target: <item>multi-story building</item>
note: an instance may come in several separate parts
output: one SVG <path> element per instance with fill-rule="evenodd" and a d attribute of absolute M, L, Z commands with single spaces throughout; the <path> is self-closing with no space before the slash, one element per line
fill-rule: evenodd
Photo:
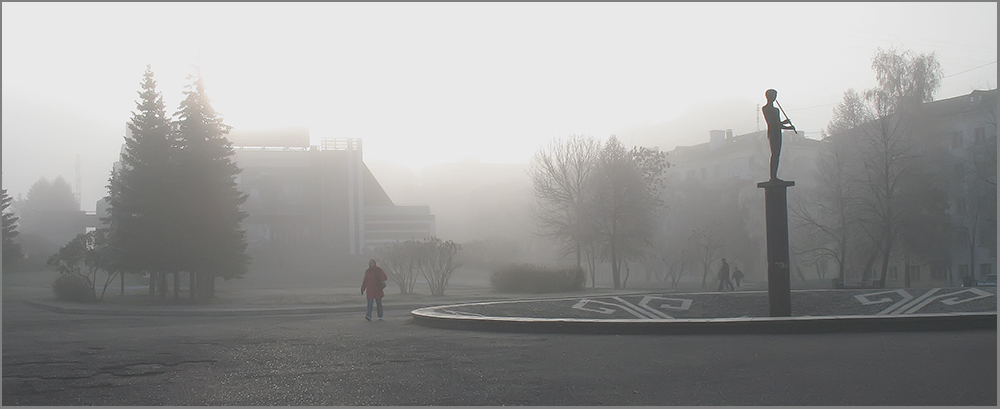
<path fill-rule="evenodd" d="M 927 226 L 944 225 L 944 233 L 937 233 L 941 240 L 926 240 L 933 243 L 932 247 L 921 250 L 895 248 L 888 267 L 886 285 L 890 287 L 912 286 L 918 287 L 963 285 L 970 279 L 981 279 L 986 275 L 996 273 L 996 186 L 997 90 L 993 89 L 926 103 L 904 108 L 902 115 L 893 115 L 882 121 L 876 121 L 834 136 L 838 138 L 870 138 L 883 125 L 898 135 L 898 141 L 908 147 L 905 155 L 920 155 L 918 165 L 930 176 L 917 182 L 929 188 L 927 195 L 942 195 L 943 206 L 925 209 L 927 215 L 917 221 Z M 864 271 L 848 271 L 848 278 L 860 278 Z M 869 271 L 868 275 L 877 276 L 877 271 Z"/>
<path fill-rule="evenodd" d="M 286 128 L 271 130 L 247 131 L 235 129 L 228 136 L 234 147 L 234 161 L 242 171 L 237 179 L 238 188 L 248 196 L 242 207 L 249 215 L 243 221 L 248 245 L 247 252 L 252 258 L 251 271 L 278 272 L 285 276 L 299 273 L 315 276 L 319 273 L 342 270 L 332 267 L 347 264 L 363 269 L 367 264 L 363 257 L 371 256 L 378 246 L 399 241 L 418 240 L 435 235 L 435 217 L 427 206 L 396 206 L 383 189 L 363 161 L 361 139 L 323 139 L 320 146 L 310 145 L 308 130 L 303 128 Z M 98 214 L 105 215 L 107 205 L 103 200 L 97 204 Z"/>
<path fill-rule="evenodd" d="M 996 190 L 997 130 L 997 89 L 985 91 L 974 91 L 969 94 L 924 104 L 919 109 L 916 131 L 928 139 L 936 142 L 936 149 L 946 152 L 946 163 L 941 167 L 947 177 L 946 190 L 948 206 L 946 212 L 951 234 L 947 260 L 931 268 L 927 278 L 936 284 L 959 285 L 967 278 L 982 280 L 985 275 L 996 274 L 997 243 L 996 238 L 997 194 Z"/>
<path fill-rule="evenodd" d="M 319 146 L 309 146 L 308 129 L 292 128 L 268 131 L 246 132 L 235 130 L 228 136 L 235 149 L 234 161 L 243 170 L 237 181 L 240 190 L 249 195 L 242 208 L 249 213 L 243 224 L 247 231 L 248 251 L 254 258 L 253 268 L 263 269 L 292 270 L 314 269 L 336 257 L 372 254 L 375 248 L 388 243 L 429 237 L 435 235 L 435 219 L 428 206 L 395 206 L 363 161 L 361 139 L 324 139 Z"/>
<path fill-rule="evenodd" d="M 735 136 L 731 130 L 711 130 L 708 143 L 689 146 L 679 146 L 668 153 L 667 158 L 671 165 L 668 171 L 672 187 L 665 198 L 667 207 L 665 227 L 670 235 L 695 233 L 699 240 L 717 243 L 714 259 L 727 258 L 731 264 L 735 259 L 751 280 L 766 280 L 766 237 L 763 189 L 757 188 L 757 183 L 769 179 L 770 150 L 765 130 Z M 806 138 L 804 134 L 785 130 L 779 169 L 779 178 L 795 181 L 796 185 L 788 190 L 789 204 L 797 204 L 800 193 L 815 187 L 816 161 L 822 142 Z M 713 262 L 710 271 L 714 272 L 719 262 Z M 730 214 L 702 214 L 714 212 Z M 695 251 L 704 253 L 705 248 Z"/>

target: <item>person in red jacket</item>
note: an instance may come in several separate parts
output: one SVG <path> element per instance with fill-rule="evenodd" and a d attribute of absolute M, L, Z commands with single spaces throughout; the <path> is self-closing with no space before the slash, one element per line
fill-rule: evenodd
<path fill-rule="evenodd" d="M 369 268 L 366 270 L 360 292 L 364 295 L 367 289 L 367 307 L 365 319 L 371 321 L 372 316 L 373 302 L 377 304 L 377 312 L 379 320 L 383 320 L 383 310 L 382 299 L 384 296 L 383 285 L 388 278 L 386 274 L 381 268 L 377 266 L 375 259 L 369 260 Z"/>

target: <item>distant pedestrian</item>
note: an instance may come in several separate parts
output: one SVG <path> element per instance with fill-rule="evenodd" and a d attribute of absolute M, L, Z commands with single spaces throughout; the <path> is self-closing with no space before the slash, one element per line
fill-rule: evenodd
<path fill-rule="evenodd" d="M 737 267 L 736 266 L 733 274 L 733 278 L 735 282 L 735 286 L 737 287 L 741 287 L 741 282 L 745 276 L 743 272 Z"/>
<path fill-rule="evenodd" d="M 723 291 L 726 287 L 730 290 L 734 290 L 732 282 L 730 280 L 730 267 L 725 258 L 722 258 L 722 265 L 719 270 L 718 277 L 720 282 L 719 286 L 718 291 Z"/>
<path fill-rule="evenodd" d="M 379 320 L 383 320 L 383 310 L 382 299 L 384 296 L 385 283 L 388 278 L 386 274 L 381 268 L 377 266 L 375 259 L 369 260 L 369 268 L 366 270 L 360 292 L 364 295 L 367 289 L 367 306 L 365 319 L 371 321 L 372 317 L 373 303 L 377 305 L 377 313 Z"/>

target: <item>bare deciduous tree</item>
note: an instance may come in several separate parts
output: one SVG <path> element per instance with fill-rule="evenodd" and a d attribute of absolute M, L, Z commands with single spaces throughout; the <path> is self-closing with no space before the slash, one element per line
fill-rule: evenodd
<path fill-rule="evenodd" d="M 544 236 L 555 239 L 564 245 L 564 255 L 575 254 L 577 266 L 582 268 L 582 260 L 585 249 L 591 244 L 587 236 L 584 215 L 584 203 L 590 184 L 590 180 L 597 168 L 601 147 L 599 142 L 591 136 L 575 135 L 566 139 L 556 138 L 546 148 L 537 152 L 533 158 L 529 172 L 533 183 L 533 191 L 537 201 L 533 209 L 533 214 Z M 593 263 L 589 263 L 592 287 L 595 280 Z"/>
<path fill-rule="evenodd" d="M 587 202 L 587 211 L 602 258 L 611 264 L 614 289 L 622 288 L 627 282 L 628 260 L 640 260 L 644 255 L 644 251 L 651 246 L 651 239 L 654 231 L 656 210 L 660 202 L 656 186 L 651 186 L 649 182 L 659 180 L 664 168 L 639 160 L 647 151 L 640 150 L 628 151 L 616 137 L 612 136 L 605 144 L 601 152 L 599 167 L 591 180 L 593 196 Z M 650 165 L 650 170 L 646 173 L 641 165 Z M 622 277 L 623 267 L 626 275 Z"/>

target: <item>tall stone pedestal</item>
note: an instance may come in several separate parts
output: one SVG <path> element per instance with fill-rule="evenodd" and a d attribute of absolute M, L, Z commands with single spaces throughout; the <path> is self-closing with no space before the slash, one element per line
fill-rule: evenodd
<path fill-rule="evenodd" d="M 786 193 L 787 187 L 794 186 L 794 181 L 773 180 L 765 182 L 760 182 L 757 186 L 765 189 L 766 231 L 769 313 L 771 317 L 791 317 L 790 276 L 790 262 L 788 236 L 787 197 Z"/>

